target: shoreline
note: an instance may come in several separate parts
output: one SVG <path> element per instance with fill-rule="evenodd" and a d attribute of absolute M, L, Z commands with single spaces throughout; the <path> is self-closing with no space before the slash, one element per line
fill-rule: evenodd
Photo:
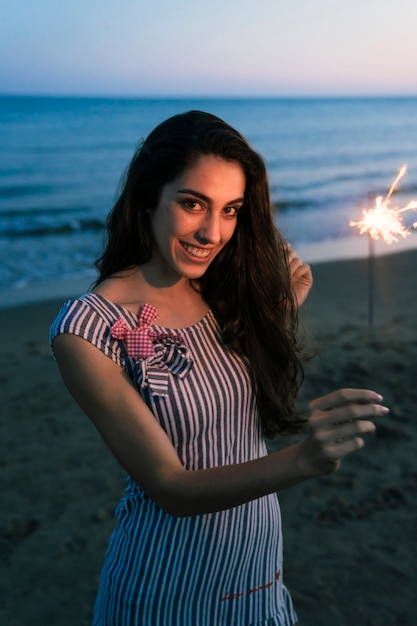
<path fill-rule="evenodd" d="M 41 302 L 65 300 L 82 295 L 88 291 L 95 278 L 93 275 L 88 277 L 52 281 L 30 285 L 19 288 L 0 288 L 0 310 L 13 308 Z M 369 242 L 367 236 L 353 236 L 345 238 L 301 245 L 294 249 L 303 261 L 312 265 L 330 264 L 336 261 L 350 261 L 367 259 L 369 255 Z M 390 245 L 380 240 L 374 241 L 374 253 L 376 259 L 395 254 L 417 249 L 417 233 L 410 233 L 410 236 Z"/>

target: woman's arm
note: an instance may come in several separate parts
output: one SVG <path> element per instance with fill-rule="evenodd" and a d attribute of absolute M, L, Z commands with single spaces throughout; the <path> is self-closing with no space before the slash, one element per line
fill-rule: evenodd
<path fill-rule="evenodd" d="M 63 334 L 54 339 L 54 349 L 64 382 L 75 399 L 90 418 L 114 455 L 129 474 L 158 505 L 173 516 L 187 516 L 213 512 L 231 508 L 310 478 L 335 471 L 338 467 L 342 458 L 363 445 L 360 435 L 375 429 L 372 419 L 387 411 L 378 404 L 382 397 L 368 390 L 342 390 L 313 401 L 308 434 L 304 441 L 259 459 L 244 463 L 196 471 L 184 469 L 168 437 L 121 368 L 96 348 L 78 336 Z"/>

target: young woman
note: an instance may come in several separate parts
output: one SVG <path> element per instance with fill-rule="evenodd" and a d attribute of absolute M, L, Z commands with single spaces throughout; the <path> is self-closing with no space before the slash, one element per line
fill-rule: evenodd
<path fill-rule="evenodd" d="M 388 410 L 380 404 L 381 396 L 370 390 L 343 389 L 311 402 L 306 436 L 300 443 L 267 455 L 264 437 L 299 430 L 302 423 L 293 406 L 303 372 L 296 338 L 297 310 L 311 288 L 311 269 L 297 258 L 275 227 L 264 163 L 238 132 L 213 115 L 194 111 L 167 119 L 150 134 L 132 160 L 120 196 L 108 219 L 108 241 L 99 264 L 100 276 L 92 292 L 65 304 L 51 329 L 53 348 L 65 383 L 130 477 L 125 495 L 116 510 L 117 523 L 106 554 L 94 615 L 94 626 L 287 626 L 297 622 L 291 600 L 282 580 L 282 535 L 277 491 L 307 479 L 336 471 L 342 458 L 363 445 L 362 433 L 374 431 L 373 419 Z"/>

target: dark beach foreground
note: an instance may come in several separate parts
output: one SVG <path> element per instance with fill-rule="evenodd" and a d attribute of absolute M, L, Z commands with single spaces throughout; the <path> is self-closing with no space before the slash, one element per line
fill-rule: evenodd
<path fill-rule="evenodd" d="M 315 284 L 301 319 L 308 338 L 307 346 L 318 354 L 307 366 L 300 402 L 304 408 L 308 400 L 343 386 L 372 387 L 384 395 L 384 401 L 391 409 L 390 415 L 379 419 L 377 433 L 368 439 L 366 447 L 346 460 L 337 474 L 297 486 L 280 494 L 284 528 L 285 581 L 292 594 L 302 626 L 414 626 L 417 622 L 415 591 L 417 587 L 417 421 L 415 415 L 417 403 L 417 251 L 408 251 L 376 259 L 374 275 L 374 319 L 371 327 L 368 321 L 367 260 L 338 261 L 313 265 Z M 0 379 L 2 397 L 0 479 L 1 504 L 0 515 L 0 624 L 7 626 L 82 626 L 90 624 L 100 568 L 109 536 L 114 526 L 113 511 L 124 489 L 125 475 L 63 386 L 48 344 L 48 329 L 63 300 L 45 301 L 0 310 L 0 341 L 2 348 Z M 282 438 L 270 447 L 285 445 L 292 440 Z"/>

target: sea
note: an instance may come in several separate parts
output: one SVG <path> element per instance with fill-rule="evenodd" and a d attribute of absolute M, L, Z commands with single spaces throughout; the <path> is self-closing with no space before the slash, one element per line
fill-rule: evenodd
<path fill-rule="evenodd" d="M 207 111 L 219 116 L 242 132 L 266 161 L 277 223 L 293 247 L 323 246 L 357 240 L 359 231 L 349 223 L 361 219 L 363 209 L 371 207 L 376 196 L 385 195 L 402 165 L 407 164 L 408 170 L 391 199 L 393 207 L 417 198 L 417 97 L 368 98 L 192 99 L 146 99 L 4 96 L 0 100 L 0 290 L 14 291 L 82 278 L 88 283 L 95 279 L 94 261 L 101 253 L 106 215 L 114 204 L 122 175 L 139 143 L 159 123 L 171 115 L 193 109 Z M 411 223 L 417 218 L 409 213 L 403 217 Z"/>

